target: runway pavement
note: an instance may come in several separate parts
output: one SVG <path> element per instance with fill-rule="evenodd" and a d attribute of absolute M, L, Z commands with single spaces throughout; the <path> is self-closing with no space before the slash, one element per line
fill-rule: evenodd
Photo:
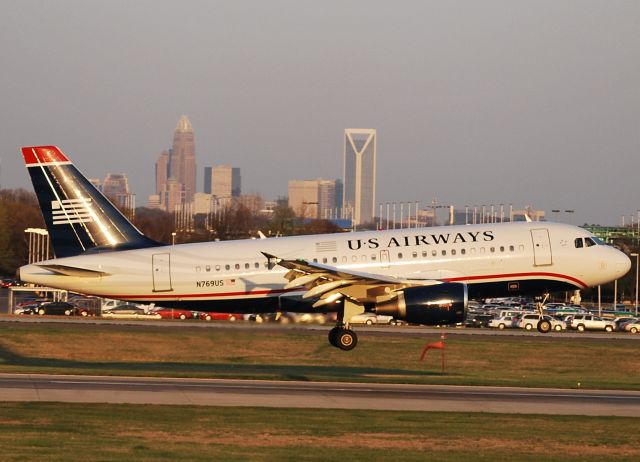
<path fill-rule="evenodd" d="M 274 331 L 292 331 L 296 330 L 328 332 L 334 324 L 296 324 L 260 323 L 240 321 L 235 322 L 164 320 L 142 320 L 108 319 L 97 317 L 35 316 L 0 315 L 0 323 L 53 324 L 85 324 L 148 327 L 192 328 L 238 330 L 253 330 L 257 332 Z M 391 326 L 387 325 L 377 326 L 353 325 L 357 334 L 361 332 L 376 335 L 394 335 L 422 337 L 426 335 L 439 334 L 444 332 L 448 335 L 469 335 L 519 337 L 562 338 L 622 339 L 640 341 L 640 335 L 623 332 L 614 332 L 610 333 L 597 331 L 583 332 L 572 331 L 552 332 L 542 334 L 535 331 L 527 331 L 523 329 L 508 329 L 502 330 L 486 328 L 469 328 L 449 327 L 443 328 L 423 326 Z"/>
<path fill-rule="evenodd" d="M 328 382 L 295 382 L 243 380 L 79 376 L 64 375 L 0 374 L 0 401 L 43 401 L 90 403 L 118 403 L 141 404 L 319 408 L 386 410 L 551 414 L 560 415 L 623 416 L 640 417 L 640 392 L 601 390 L 542 389 L 489 387 L 408 385 L 404 384 L 367 384 Z"/>

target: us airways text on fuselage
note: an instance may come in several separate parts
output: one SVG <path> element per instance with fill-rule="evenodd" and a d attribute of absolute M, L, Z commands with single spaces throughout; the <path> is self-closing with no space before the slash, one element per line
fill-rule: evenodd
<path fill-rule="evenodd" d="M 489 242 L 495 239 L 492 230 L 481 232 L 473 232 L 437 234 L 428 234 L 410 235 L 395 237 L 390 237 L 389 239 L 382 240 L 377 237 L 366 239 L 352 239 L 348 240 L 348 245 L 350 250 L 359 250 L 362 248 L 374 249 L 381 248 L 405 247 L 427 245 L 450 244 L 459 244 L 481 242 Z"/>

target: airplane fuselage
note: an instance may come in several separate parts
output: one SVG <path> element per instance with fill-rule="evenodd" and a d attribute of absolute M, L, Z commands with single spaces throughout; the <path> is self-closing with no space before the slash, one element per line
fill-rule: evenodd
<path fill-rule="evenodd" d="M 263 252 L 285 259 L 302 259 L 348 271 L 368 273 L 414 280 L 457 282 L 467 284 L 470 298 L 509 296 L 588 288 L 614 280 L 627 273 L 630 263 L 628 257 L 616 249 L 598 242 L 590 232 L 574 226 L 545 222 L 488 224 L 405 229 L 186 244 L 119 251 L 94 252 L 27 265 L 20 270 L 21 280 L 96 296 L 208 311 L 253 312 L 271 312 L 283 309 L 303 311 L 311 310 L 310 305 L 283 306 L 283 302 L 301 289 L 286 289 L 285 268 L 270 268 Z M 45 269 L 48 263 L 87 271 L 86 275 L 61 274 Z M 331 312 L 331 304 L 322 309 Z"/>

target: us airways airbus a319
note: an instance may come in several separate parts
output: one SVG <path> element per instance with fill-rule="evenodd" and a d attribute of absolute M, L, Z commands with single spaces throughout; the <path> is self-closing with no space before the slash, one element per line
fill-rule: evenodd
<path fill-rule="evenodd" d="M 330 344 L 344 350 L 355 348 L 357 338 L 349 323 L 352 316 L 365 312 L 391 315 L 406 322 L 430 325 L 456 324 L 464 320 L 468 299 L 474 298 L 545 294 L 550 292 L 583 289 L 610 282 L 623 276 L 630 269 L 630 260 L 625 254 L 603 243 L 586 230 L 570 225 L 545 222 L 527 222 L 419 228 L 170 245 L 155 242 L 142 234 L 83 176 L 60 150 L 54 146 L 22 147 L 22 151 L 48 230 L 56 258 L 22 266 L 19 277 L 26 282 L 103 297 L 211 312 L 219 311 L 239 313 L 296 312 L 336 312 L 339 321 L 329 334 Z M 552 327 L 542 319 L 537 329 L 546 333 Z"/>

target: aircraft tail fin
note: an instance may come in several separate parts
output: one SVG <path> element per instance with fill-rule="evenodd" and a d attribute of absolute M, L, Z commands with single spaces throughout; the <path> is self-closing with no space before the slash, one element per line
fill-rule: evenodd
<path fill-rule="evenodd" d="M 22 153 L 36 193 L 56 257 L 58 258 L 76 255 L 89 251 L 103 251 L 139 248 L 162 245 L 144 236 L 72 163 L 57 147 L 53 146 L 22 147 Z"/>

